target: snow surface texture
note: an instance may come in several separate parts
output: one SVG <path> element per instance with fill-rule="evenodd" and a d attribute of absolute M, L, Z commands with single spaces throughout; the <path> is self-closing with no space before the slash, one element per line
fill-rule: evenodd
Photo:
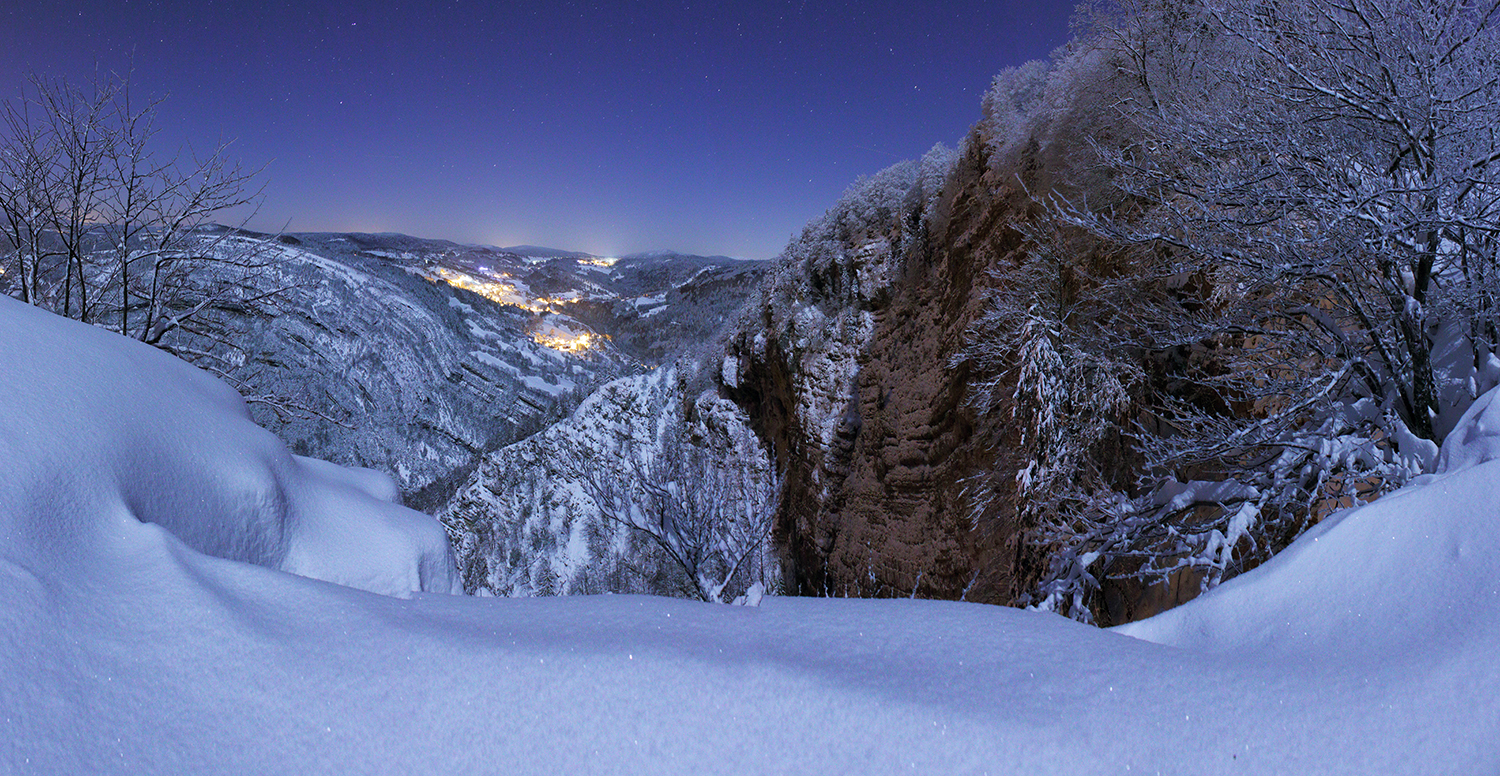
<path fill-rule="evenodd" d="M 147 349 L 0 299 L 1 442 L 10 468 L 0 498 L 0 773 L 999 773 L 1468 774 L 1500 772 L 1500 583 L 1500 463 L 1466 451 L 1494 444 L 1492 399 L 1461 420 L 1443 456 L 1449 467 L 1423 483 L 1327 521 L 1278 558 L 1172 612 L 1110 633 L 1048 614 L 969 604 L 897 600 L 766 599 L 760 607 L 715 606 L 633 595 L 497 600 L 417 594 L 407 599 L 385 597 L 203 553 L 255 560 L 326 557 L 304 542 L 308 524 L 330 529 L 317 540 L 341 546 L 346 534 L 315 515 L 315 503 L 375 509 L 375 479 L 292 458 L 246 421 L 243 409 L 222 385 Z M 392 508 L 356 531 L 412 517 Z"/>

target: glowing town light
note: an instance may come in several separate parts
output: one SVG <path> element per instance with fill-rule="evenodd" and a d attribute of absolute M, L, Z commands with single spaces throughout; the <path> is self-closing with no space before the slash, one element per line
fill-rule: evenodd
<path fill-rule="evenodd" d="M 575 296 L 532 298 L 515 285 L 497 280 L 484 279 L 442 266 L 431 267 L 428 279 L 435 282 L 440 281 L 478 294 L 498 304 L 520 308 L 536 314 L 559 311 L 562 307 L 583 301 Z M 508 273 L 501 276 L 509 279 Z"/>
<path fill-rule="evenodd" d="M 437 266 L 432 268 L 431 280 L 445 282 L 451 286 L 473 292 L 500 304 L 521 307 L 530 309 L 514 285 L 490 280 L 485 280 L 445 267 Z"/>
<path fill-rule="evenodd" d="M 538 316 L 528 334 L 534 342 L 547 348 L 577 356 L 600 347 L 606 338 L 586 328 L 574 328 L 580 325 L 568 319 L 549 320 L 550 314 L 559 312 L 562 307 L 584 301 L 573 293 L 568 296 L 531 298 L 515 285 L 494 280 L 483 279 L 444 266 L 433 266 L 427 275 L 431 282 L 442 282 L 480 295 L 498 304 L 524 309 Z"/>
<path fill-rule="evenodd" d="M 567 333 L 555 331 L 536 331 L 531 334 L 532 339 L 538 344 L 551 349 L 575 355 L 580 355 L 599 346 L 601 338 L 597 335 L 591 332 Z"/>
<path fill-rule="evenodd" d="M 577 356 L 601 346 L 606 338 L 566 317 L 545 316 L 534 321 L 528 334 L 538 344 L 551 349 Z"/>

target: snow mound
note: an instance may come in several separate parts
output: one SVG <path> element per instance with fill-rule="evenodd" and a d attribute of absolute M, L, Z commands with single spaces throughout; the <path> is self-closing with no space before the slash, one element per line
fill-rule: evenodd
<path fill-rule="evenodd" d="M 1442 474 L 1455 472 L 1491 461 L 1500 460 L 1500 406 L 1497 402 L 1500 391 L 1490 390 L 1479 397 L 1464 413 L 1454 428 L 1445 439 L 1438 457 L 1436 472 Z"/>
<path fill-rule="evenodd" d="M 274 436 L 253 424 L 240 397 L 219 380 L 158 350 L 5 298 L 0 298 L 0 396 L 0 454 L 10 467 L 0 495 L 0 534 L 9 538 L 0 549 L 6 559 L 23 566 L 65 569 L 94 562 L 88 557 L 141 539 L 143 524 L 154 524 L 200 554 L 260 565 L 386 594 L 454 590 L 457 582 L 444 532 L 434 520 L 394 504 L 395 485 L 382 475 L 292 456 Z"/>

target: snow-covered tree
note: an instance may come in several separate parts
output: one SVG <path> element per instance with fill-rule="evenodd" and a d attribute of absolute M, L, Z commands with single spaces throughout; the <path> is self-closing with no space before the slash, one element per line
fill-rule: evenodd
<path fill-rule="evenodd" d="M 1189 87 L 1161 99 L 1120 105 L 1144 137 L 1139 143 L 1103 152 L 1122 190 L 1147 207 L 1139 217 L 1077 206 L 1074 221 L 1120 242 L 1170 246 L 1170 257 L 1157 271 L 1204 276 L 1221 303 L 1207 308 L 1238 319 L 1209 321 L 1219 331 L 1238 330 L 1266 341 L 1305 339 L 1281 358 L 1312 379 L 1345 368 L 1361 394 L 1389 401 L 1403 423 L 1421 438 L 1441 440 L 1432 418 L 1439 410 L 1431 340 L 1442 317 L 1452 312 L 1493 310 L 1494 242 L 1500 210 L 1500 77 L 1500 36 L 1494 2 L 1369 0 L 1345 3 L 1226 0 L 1203 6 L 1195 19 L 1229 55 L 1203 51 Z"/>
<path fill-rule="evenodd" d="M 743 595 L 756 596 L 774 584 L 777 574 L 769 548 L 771 518 L 780 484 L 754 437 L 744 428 L 739 436 L 720 428 L 717 437 L 711 425 L 686 423 L 669 412 L 658 424 L 653 444 L 643 445 L 623 436 L 615 441 L 623 464 L 617 467 L 594 466 L 585 472 L 584 487 L 603 518 L 648 539 L 668 561 L 685 594 L 707 602 L 722 603 Z"/>
<path fill-rule="evenodd" d="M 1014 164 L 1017 152 L 1027 146 L 1035 124 L 1035 120 L 1045 98 L 1050 64 L 1042 61 L 1032 61 L 1017 67 L 1007 68 L 994 77 L 982 101 L 981 132 L 987 144 L 992 166 L 1003 169 L 1005 164 Z"/>
<path fill-rule="evenodd" d="M 255 241 L 237 240 L 233 229 L 206 229 L 214 219 L 257 200 L 253 172 L 230 160 L 227 143 L 218 144 L 204 157 L 185 152 L 168 159 L 156 151 L 158 100 L 139 101 L 126 77 L 101 77 L 85 87 L 33 75 L 18 97 L 5 103 L 0 114 L 0 249 L 5 249 L 3 289 L 24 301 L 186 355 L 207 350 L 218 335 L 210 320 L 216 309 L 254 307 L 276 293 L 259 281 L 272 262 Z"/>
<path fill-rule="evenodd" d="M 968 362 L 977 379 L 970 386 L 970 405 L 1000 421 L 995 470 L 974 476 L 969 489 L 975 527 L 984 528 L 998 519 L 1014 518 L 1046 568 L 1040 569 L 1043 586 L 1057 574 L 1090 581 L 1092 587 L 1030 594 L 1023 603 L 1051 598 L 1055 607 L 1088 622 L 1090 597 L 1098 583 L 1084 568 L 1076 569 L 1079 525 L 1095 519 L 1117 500 L 1117 488 L 1130 480 L 1131 455 L 1124 431 L 1138 405 L 1147 377 L 1137 362 L 1138 348 L 1119 349 L 1111 309 L 1125 302 L 1110 295 L 1119 289 L 1093 273 L 1107 271 L 1106 262 L 1087 263 L 1090 237 L 1047 223 L 1018 225 L 1029 241 L 1019 265 L 992 269 L 994 286 L 984 313 L 969 330 L 967 346 L 953 363 Z"/>

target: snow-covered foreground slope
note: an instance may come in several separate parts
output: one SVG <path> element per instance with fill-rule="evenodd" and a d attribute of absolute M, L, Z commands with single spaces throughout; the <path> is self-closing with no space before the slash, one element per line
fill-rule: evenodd
<path fill-rule="evenodd" d="M 1420 476 L 1408 486 L 1360 509 L 1345 511 L 1324 520 L 1255 572 L 1231 580 L 1197 602 L 1115 630 L 1137 637 L 1193 650 L 1248 655 L 1301 655 L 1325 653 L 1353 665 L 1388 664 L 1469 658 L 1474 640 L 1494 642 L 1500 637 L 1500 388 L 1479 397 L 1458 422 L 1439 454 L 1436 474 Z M 1500 652 L 1493 652 L 1480 668 L 1491 683 L 1500 681 Z M 1474 710 L 1500 722 L 1499 698 Z"/>
<path fill-rule="evenodd" d="M 1500 431 L 1485 402 L 1452 436 L 1470 447 L 1444 451 L 1451 471 L 1317 530 L 1281 558 L 1161 618 L 1118 632 L 1093 630 L 1056 616 L 977 605 L 920 601 L 769 599 L 758 609 L 631 596 L 485 600 L 423 593 L 396 599 L 273 570 L 317 566 L 334 579 L 398 578 L 424 551 L 376 559 L 359 548 L 404 546 L 369 535 L 373 529 L 425 537 L 437 527 L 368 497 L 377 479 L 292 458 L 244 420 L 243 410 L 221 385 L 146 349 L 0 299 L 0 442 L 7 465 L 0 501 L 0 773 L 1456 773 L 1500 772 L 1500 592 L 1500 462 L 1484 460 Z"/>

